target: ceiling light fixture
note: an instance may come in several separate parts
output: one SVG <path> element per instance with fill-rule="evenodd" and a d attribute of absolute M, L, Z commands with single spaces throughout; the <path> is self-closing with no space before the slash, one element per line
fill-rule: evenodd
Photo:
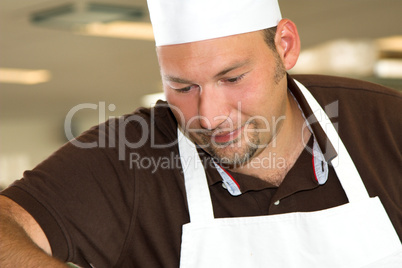
<path fill-rule="evenodd" d="M 381 38 L 376 40 L 377 44 L 380 49 L 380 50 L 385 51 L 391 52 L 398 53 L 401 55 L 402 55 L 402 35 L 396 35 L 398 36 L 393 36 Z"/>
<path fill-rule="evenodd" d="M 142 22 L 118 21 L 107 23 L 92 23 L 87 25 L 78 32 L 77 33 L 82 35 L 86 35 L 107 37 L 118 38 L 133 39 L 148 40 L 153 41 L 154 37 L 152 27 L 150 23 Z"/>
<path fill-rule="evenodd" d="M 73 4 L 69 4 L 37 12 L 31 15 L 31 22 L 38 26 L 71 31 L 77 34 L 108 37 L 148 40 L 154 40 L 153 35 L 152 27 L 146 12 L 145 8 L 129 6 L 122 6 L 94 3 L 88 3 L 84 1 L 80 1 Z"/>
<path fill-rule="evenodd" d="M 377 76 L 381 78 L 402 79 L 402 59 L 381 59 L 379 60 L 378 60 L 375 66 L 374 71 L 376 75 Z"/>
<path fill-rule="evenodd" d="M 24 69 L 4 68 L 0 68 L 0 83 L 8 83 L 19 84 L 32 85 L 47 82 L 50 80 L 51 76 L 50 72 L 46 70 L 34 70 Z"/>
<path fill-rule="evenodd" d="M 345 39 L 335 40 L 307 49 L 303 50 L 300 54 L 298 61 L 294 68 L 289 72 L 294 73 L 315 73 L 358 77 L 377 77 L 381 78 L 402 79 L 402 36 L 391 36 L 373 40 Z"/>

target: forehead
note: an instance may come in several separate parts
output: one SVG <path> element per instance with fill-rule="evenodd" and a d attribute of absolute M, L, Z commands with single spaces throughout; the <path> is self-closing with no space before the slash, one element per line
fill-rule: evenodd
<path fill-rule="evenodd" d="M 224 64 L 228 61 L 235 61 L 243 58 L 252 56 L 262 49 L 268 49 L 261 31 L 256 32 L 248 33 L 213 39 L 182 44 L 162 46 L 157 47 L 157 54 L 160 66 L 162 71 L 174 71 L 175 68 L 193 68 L 197 66 L 199 67 L 206 65 L 212 68 L 211 64 L 214 65 L 219 63 Z"/>

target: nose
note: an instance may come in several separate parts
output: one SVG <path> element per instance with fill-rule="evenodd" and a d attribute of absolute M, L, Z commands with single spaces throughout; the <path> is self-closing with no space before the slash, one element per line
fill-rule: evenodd
<path fill-rule="evenodd" d="M 224 93 L 222 89 L 216 88 L 212 86 L 206 88 L 202 88 L 200 92 L 199 105 L 198 109 L 199 121 L 202 128 L 209 130 L 214 130 L 227 120 L 230 114 L 230 110 L 227 103 L 227 97 Z"/>

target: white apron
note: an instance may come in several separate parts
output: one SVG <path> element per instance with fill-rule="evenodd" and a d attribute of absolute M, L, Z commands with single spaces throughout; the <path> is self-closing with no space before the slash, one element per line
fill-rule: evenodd
<path fill-rule="evenodd" d="M 326 267 L 402 267 L 402 245 L 378 197 L 370 198 L 360 177 L 350 157 L 332 124 L 328 125 L 321 124 L 332 144 L 337 144 L 338 164 L 334 168 L 350 202 L 337 207 L 314 212 L 303 212 L 264 216 L 231 218 L 214 218 L 212 204 L 205 172 L 194 144 L 178 130 L 179 148 L 184 174 L 190 218 L 190 223 L 183 225 L 180 267 L 286 267 Z M 296 81 L 298 85 L 320 123 L 329 121 L 320 119 L 325 113 L 308 90 L 301 84 Z"/>

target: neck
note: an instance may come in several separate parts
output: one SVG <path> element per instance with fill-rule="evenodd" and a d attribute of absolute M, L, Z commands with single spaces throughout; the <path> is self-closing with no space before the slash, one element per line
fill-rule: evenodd
<path fill-rule="evenodd" d="M 239 168 L 232 170 L 237 172 L 249 175 L 253 175 L 274 185 L 279 186 L 288 172 L 295 163 L 310 138 L 311 134 L 307 127 L 304 124 L 305 121 L 299 108 L 292 95 L 288 93 L 285 117 L 283 124 L 271 142 L 256 156 L 247 164 Z"/>

